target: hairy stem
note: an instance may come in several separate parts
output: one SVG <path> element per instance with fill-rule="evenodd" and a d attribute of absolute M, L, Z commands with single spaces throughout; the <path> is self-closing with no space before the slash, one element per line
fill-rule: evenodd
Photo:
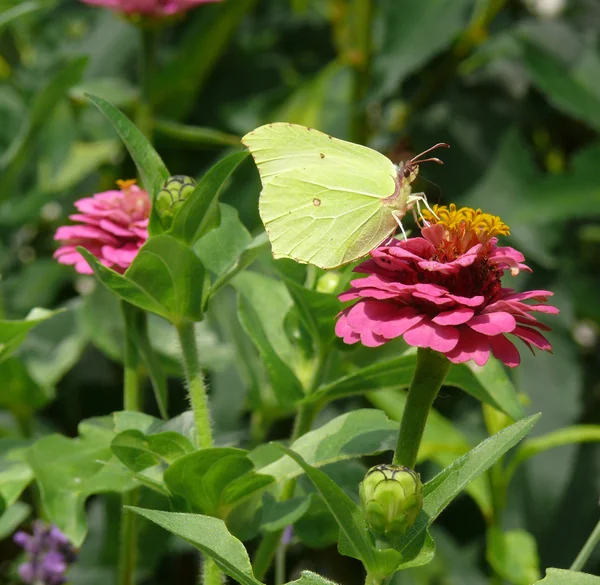
<path fill-rule="evenodd" d="M 223 581 L 223 573 L 216 564 L 210 557 L 205 557 L 203 571 L 203 577 L 200 584 L 207 585 L 222 585 Z"/>
<path fill-rule="evenodd" d="M 194 419 L 198 446 L 202 448 L 209 448 L 213 446 L 212 432 L 204 379 L 199 363 L 194 326 L 192 321 L 184 321 L 176 326 L 181 347 L 188 391 Z"/>
<path fill-rule="evenodd" d="M 396 450 L 394 456 L 393 463 L 414 469 L 424 429 L 430 410 L 442 384 L 450 368 L 451 363 L 444 355 L 429 349 L 419 348 L 417 355 L 417 362 L 415 372 L 408 393 L 407 400 L 400 426 Z"/>

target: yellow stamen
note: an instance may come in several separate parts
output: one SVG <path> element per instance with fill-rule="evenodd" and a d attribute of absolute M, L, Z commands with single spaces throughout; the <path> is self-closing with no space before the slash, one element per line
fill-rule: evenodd
<path fill-rule="evenodd" d="M 118 186 L 122 191 L 126 191 L 131 188 L 131 187 L 137 183 L 137 179 L 131 179 L 127 180 L 117 180 L 116 182 Z"/>
<path fill-rule="evenodd" d="M 468 207 L 457 209 L 455 203 L 448 206 L 433 205 L 434 216 L 429 210 L 423 210 L 423 216 L 430 224 L 443 224 L 450 232 L 470 232 L 479 238 L 483 237 L 486 239 L 498 235 L 510 235 L 509 227 L 497 216 L 482 212 L 480 209 L 475 210 Z"/>

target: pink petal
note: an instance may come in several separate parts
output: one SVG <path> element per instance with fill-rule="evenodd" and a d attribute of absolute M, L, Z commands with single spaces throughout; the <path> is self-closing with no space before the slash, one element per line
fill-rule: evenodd
<path fill-rule="evenodd" d="M 458 343 L 454 349 L 446 353 L 447 358 L 454 363 L 463 363 L 472 359 L 477 365 L 482 366 L 486 364 L 490 355 L 490 343 L 488 337 L 477 333 L 466 327 L 460 327 L 459 330 L 460 337 Z"/>
<path fill-rule="evenodd" d="M 496 335 L 488 338 L 493 353 L 495 357 L 509 367 L 517 367 L 520 363 L 520 355 L 515 345 L 511 342 L 503 335 Z"/>
<path fill-rule="evenodd" d="M 537 347 L 542 350 L 547 351 L 551 351 L 552 347 L 548 340 L 544 336 L 538 332 L 528 327 L 518 326 L 511 332 L 520 338 L 525 341 Z"/>
<path fill-rule="evenodd" d="M 442 325 L 458 325 L 468 322 L 474 314 L 474 310 L 466 307 L 458 307 L 441 313 L 432 319 L 433 322 Z"/>
<path fill-rule="evenodd" d="M 132 238 L 132 232 L 127 228 L 108 219 L 102 219 L 99 223 L 99 227 L 113 235 L 119 237 L 123 237 Z"/>
<path fill-rule="evenodd" d="M 540 302 L 546 302 L 548 298 L 554 295 L 554 293 L 550 291 L 542 290 L 535 290 L 519 293 L 509 294 L 505 296 L 505 300 L 523 301 L 529 299 L 534 299 Z"/>
<path fill-rule="evenodd" d="M 477 295 L 472 297 L 466 297 L 452 294 L 448 294 L 447 297 L 462 305 L 469 307 L 478 307 L 485 302 L 485 297 L 481 295 Z"/>
<path fill-rule="evenodd" d="M 440 352 L 444 353 L 452 350 L 458 342 L 459 336 L 457 329 L 454 327 L 447 327 L 439 325 L 430 321 L 423 321 L 404 333 L 404 340 L 410 345 L 417 347 L 427 347 Z"/>
<path fill-rule="evenodd" d="M 473 330 L 486 335 L 494 336 L 499 334 L 513 331 L 516 326 L 516 320 L 512 314 L 504 312 L 497 312 L 493 313 L 490 313 L 478 315 L 474 317 L 467 323 Z"/>

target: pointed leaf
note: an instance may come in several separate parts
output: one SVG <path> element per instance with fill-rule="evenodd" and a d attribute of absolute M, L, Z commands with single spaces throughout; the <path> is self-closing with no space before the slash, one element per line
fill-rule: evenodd
<path fill-rule="evenodd" d="M 194 190 L 178 211 L 168 234 L 191 245 L 212 229 L 218 227 L 220 220 L 219 197 L 230 175 L 249 154 L 248 150 L 231 154 L 218 162 L 209 169 L 199 181 Z"/>
<path fill-rule="evenodd" d="M 373 544 L 372 538 L 367 529 L 362 511 L 337 484 L 322 471 L 312 467 L 299 455 L 293 451 L 281 445 L 277 445 L 283 452 L 297 463 L 311 480 L 325 501 L 329 509 L 336 520 L 346 540 L 347 545 L 351 548 L 352 556 L 361 559 L 368 569 L 373 569 L 377 567 L 377 552 Z"/>
<path fill-rule="evenodd" d="M 405 555 L 421 545 L 426 530 L 450 503 L 466 486 L 471 481 L 488 469 L 511 448 L 515 446 L 533 427 L 539 418 L 539 414 L 521 420 L 497 433 L 481 443 L 465 455 L 446 468 L 424 486 L 424 500 L 423 509 L 416 522 L 410 530 L 403 538 L 397 549 Z"/>
<path fill-rule="evenodd" d="M 586 573 L 577 572 L 559 569 L 549 568 L 546 573 L 546 577 L 540 581 L 538 581 L 533 585 L 600 585 L 600 577 L 591 575 Z"/>
<path fill-rule="evenodd" d="M 28 332 L 41 323 L 59 313 L 63 310 L 54 311 L 38 308 L 33 308 L 24 320 L 0 320 L 0 361 L 7 358 L 10 354 L 14 352 L 25 339 Z"/>
<path fill-rule="evenodd" d="M 306 570 L 302 572 L 300 578 L 294 581 L 288 583 L 287 585 L 338 585 L 334 582 L 329 580 L 322 576 L 317 574 Z"/>
<path fill-rule="evenodd" d="M 150 238 L 139 251 L 133 262 L 123 276 L 105 267 L 91 254 L 82 248 L 78 248 L 93 269 L 99 280 L 116 295 L 136 306 L 155 313 L 174 323 L 187 319 L 198 321 L 202 320 L 207 289 L 205 269 L 199 259 L 186 245 L 166 234 Z"/>
<path fill-rule="evenodd" d="M 319 467 L 333 462 L 394 449 L 396 443 L 399 423 L 389 420 L 381 410 L 371 409 L 361 409 L 337 417 L 321 427 L 304 435 L 294 442 L 290 447 L 293 451 L 301 456 L 309 464 L 315 467 Z M 260 474 L 272 475 L 278 481 L 295 477 L 302 473 L 302 468 L 291 459 L 287 457 L 283 457 L 259 469 Z"/>
<path fill-rule="evenodd" d="M 218 566 L 229 576 L 242 585 L 262 585 L 254 576 L 249 558 L 244 545 L 228 531 L 223 521 L 215 518 L 196 514 L 185 514 L 129 507 L 135 512 L 185 540 L 202 552 L 213 559 Z"/>

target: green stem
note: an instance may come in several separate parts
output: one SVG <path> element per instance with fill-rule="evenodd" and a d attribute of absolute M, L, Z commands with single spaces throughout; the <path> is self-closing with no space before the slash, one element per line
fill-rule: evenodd
<path fill-rule="evenodd" d="M 183 321 L 176 325 L 182 352 L 186 381 L 195 424 L 197 444 L 203 450 L 213 446 L 212 430 L 203 373 L 199 363 L 194 324 L 190 321 Z M 205 556 L 203 575 L 200 580 L 206 585 L 221 585 L 223 579 L 222 572 L 210 557 Z"/>
<path fill-rule="evenodd" d="M 202 449 L 213 447 L 212 431 L 203 373 L 199 364 L 194 324 L 190 321 L 184 321 L 176 326 L 181 347 L 188 391 L 194 419 L 198 446 Z"/>
<path fill-rule="evenodd" d="M 417 362 L 415 372 L 408 393 L 407 400 L 400 426 L 397 445 L 394 456 L 393 463 L 414 469 L 421 440 L 430 410 L 441 386 L 450 368 L 451 363 L 444 355 L 429 349 L 419 348 L 417 354 Z"/>
<path fill-rule="evenodd" d="M 573 563 L 570 568 L 571 571 L 582 571 L 587 561 L 600 541 L 600 521 L 599 521 Z"/>
<path fill-rule="evenodd" d="M 353 27 L 353 49 L 350 59 L 354 68 L 352 84 L 352 101 L 351 136 L 353 141 L 364 144 L 368 141 L 368 125 L 367 110 L 365 102 L 370 82 L 371 72 L 372 42 L 373 14 L 373 0 L 354 0 L 352 8 Z"/>
<path fill-rule="evenodd" d="M 119 563 L 119 585 L 133 585 L 135 580 L 135 574 L 137 550 L 137 515 L 127 509 L 126 506 L 136 505 L 139 495 L 139 490 L 135 489 L 122 495 L 120 556 Z M 123 404 L 125 410 L 134 411 L 140 411 L 140 405 L 139 356 L 135 345 L 132 319 L 134 318 L 134 312 L 129 304 L 122 300 L 121 305 L 123 315 L 125 331 L 124 374 Z"/>
<path fill-rule="evenodd" d="M 203 578 L 202 583 L 205 585 L 222 585 L 223 581 L 223 574 L 219 567 L 216 564 L 213 559 L 209 557 L 205 557 L 203 571 Z"/>
<path fill-rule="evenodd" d="M 275 563 L 275 585 L 284 585 L 286 582 L 286 559 L 287 545 L 282 538 L 278 546 L 276 554 Z"/>
<path fill-rule="evenodd" d="M 365 585 L 382 585 L 383 581 L 379 577 L 375 576 L 371 573 L 367 573 L 365 581 Z"/>

